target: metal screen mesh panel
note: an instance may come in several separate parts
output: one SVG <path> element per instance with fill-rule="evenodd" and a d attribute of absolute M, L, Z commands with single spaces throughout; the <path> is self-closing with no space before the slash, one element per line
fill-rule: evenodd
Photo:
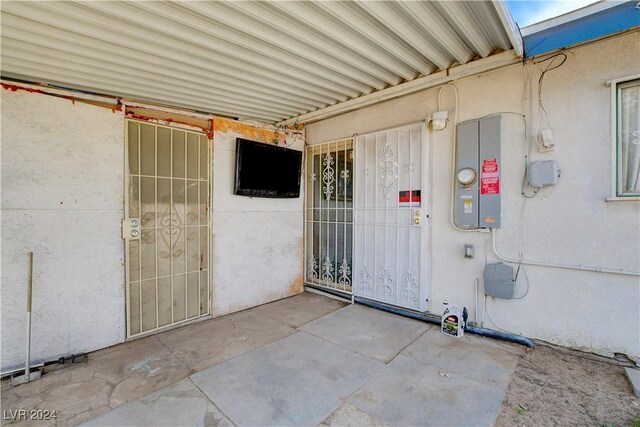
<path fill-rule="evenodd" d="M 209 190 L 210 186 L 209 157 L 209 142 L 204 134 L 142 122 L 127 120 L 126 151 L 126 212 L 128 219 L 137 219 L 140 224 L 140 237 L 126 239 L 126 260 L 127 336 L 131 337 L 207 315 L 209 311 Z"/>

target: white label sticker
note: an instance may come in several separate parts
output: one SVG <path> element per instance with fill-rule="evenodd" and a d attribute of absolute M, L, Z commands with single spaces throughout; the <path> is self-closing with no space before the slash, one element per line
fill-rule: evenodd
<path fill-rule="evenodd" d="M 473 213 L 473 201 L 468 199 L 463 201 L 463 209 L 465 214 L 469 214 Z"/>

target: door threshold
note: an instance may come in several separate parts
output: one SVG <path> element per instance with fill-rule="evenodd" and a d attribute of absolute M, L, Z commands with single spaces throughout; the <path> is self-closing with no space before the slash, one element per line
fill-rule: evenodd
<path fill-rule="evenodd" d="M 372 308 L 414 319 L 433 323 L 432 318 L 430 318 L 428 312 L 422 312 L 403 307 L 393 305 L 362 297 L 357 296 L 353 299 L 356 304 L 360 304 Z"/>
<path fill-rule="evenodd" d="M 344 302 L 353 303 L 352 296 L 348 294 L 339 292 L 324 288 L 307 284 L 304 285 L 304 290 L 312 293 L 328 297 L 329 298 Z"/>
<path fill-rule="evenodd" d="M 123 342 L 127 342 L 150 336 L 161 333 L 167 331 L 176 329 L 204 321 L 212 319 L 211 313 L 185 320 L 177 323 L 167 325 L 127 337 Z"/>

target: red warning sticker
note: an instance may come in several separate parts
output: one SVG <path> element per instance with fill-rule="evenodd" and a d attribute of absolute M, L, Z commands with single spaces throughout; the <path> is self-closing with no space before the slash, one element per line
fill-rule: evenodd
<path fill-rule="evenodd" d="M 411 191 L 399 191 L 399 206 L 403 207 L 408 206 L 419 207 L 421 204 L 421 190 L 415 190 Z"/>
<path fill-rule="evenodd" d="M 495 195 L 500 194 L 500 187 L 498 167 L 497 159 L 487 159 L 483 160 L 480 186 L 481 188 L 481 195 Z"/>

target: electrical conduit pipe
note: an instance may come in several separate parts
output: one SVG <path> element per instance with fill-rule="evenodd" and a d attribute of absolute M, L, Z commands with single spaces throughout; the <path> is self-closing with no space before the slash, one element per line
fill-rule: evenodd
<path fill-rule="evenodd" d="M 368 299 L 355 296 L 355 302 L 373 308 L 414 319 L 419 320 L 441 326 L 441 318 L 437 315 L 425 313 L 420 313 L 407 310 L 376 302 Z M 516 334 L 492 330 L 467 324 L 464 331 L 482 336 L 511 342 L 523 345 L 529 348 L 535 348 L 533 340 Z"/>
<path fill-rule="evenodd" d="M 492 243 L 493 251 L 500 260 L 510 263 L 528 265 L 575 270 L 584 271 L 632 276 L 640 277 L 640 272 L 631 271 L 627 271 L 623 269 L 615 269 L 577 265 L 550 263 L 513 259 L 505 257 L 498 252 L 496 244 L 496 229 L 491 229 L 492 235 Z"/>

